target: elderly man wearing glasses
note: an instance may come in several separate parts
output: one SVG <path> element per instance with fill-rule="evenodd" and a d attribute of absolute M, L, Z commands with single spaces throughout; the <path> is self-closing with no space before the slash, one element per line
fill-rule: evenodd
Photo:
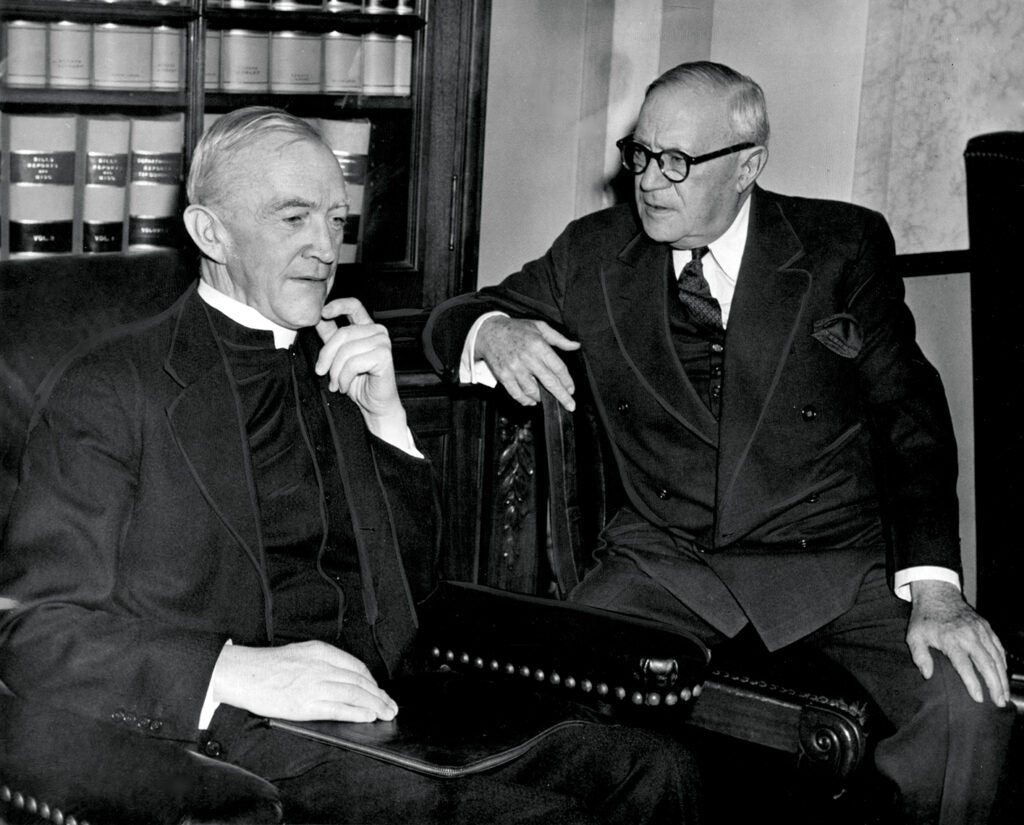
<path fill-rule="evenodd" d="M 849 670 L 873 697 L 895 731 L 877 744 L 875 766 L 897 788 L 906 822 L 981 823 L 988 819 L 1006 750 L 1011 720 L 1004 652 L 996 635 L 961 597 L 955 443 L 942 383 L 915 343 L 914 325 L 894 263 L 894 239 L 882 215 L 849 204 L 784 196 L 763 190 L 756 182 L 768 159 L 768 122 L 762 90 L 754 81 L 721 64 L 699 62 L 676 66 L 649 85 L 634 133 L 618 142 L 624 168 L 634 175 L 634 204 L 615 206 L 570 223 L 546 254 L 492 288 L 454 299 L 436 309 L 424 337 L 435 366 L 454 381 L 498 381 L 522 404 L 537 404 L 541 385 L 572 410 L 574 382 L 557 351 L 579 351 L 626 495 L 626 504 L 605 527 L 589 572 L 570 597 L 581 602 L 663 620 L 696 632 L 713 646 L 747 629 L 772 651 L 798 644 L 816 649 Z"/>

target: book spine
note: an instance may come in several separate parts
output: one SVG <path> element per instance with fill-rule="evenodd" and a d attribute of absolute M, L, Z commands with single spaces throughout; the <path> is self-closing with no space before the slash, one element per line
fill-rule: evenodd
<path fill-rule="evenodd" d="M 49 24 L 48 35 L 48 85 L 57 88 L 87 88 L 91 83 L 92 43 L 92 26 L 67 20 Z"/>
<path fill-rule="evenodd" d="M 328 92 L 350 92 L 359 93 L 362 89 L 362 39 L 360 35 L 337 31 L 333 31 L 323 34 L 323 91 Z"/>
<path fill-rule="evenodd" d="M 74 247 L 74 210 L 77 134 L 76 115 L 8 115 L 9 147 L 7 160 L 8 174 L 8 240 L 10 256 L 70 253 Z"/>
<path fill-rule="evenodd" d="M 93 51 L 92 84 L 97 89 L 147 89 L 152 87 L 152 58 L 153 36 L 151 28 L 145 27 L 106 23 L 96 25 L 93 30 Z"/>
<path fill-rule="evenodd" d="M 6 39 L 6 84 L 13 87 L 45 87 L 47 79 L 47 49 L 48 27 L 45 23 L 21 20 L 10 20 L 3 25 Z"/>
<path fill-rule="evenodd" d="M 175 247 L 180 246 L 181 230 L 180 207 L 183 162 L 184 126 L 183 116 L 132 119 L 131 146 L 129 166 L 128 209 L 128 248 Z"/>
<path fill-rule="evenodd" d="M 204 85 L 207 90 L 213 91 L 221 89 L 221 66 L 222 34 L 219 30 L 207 30 L 205 46 Z"/>
<path fill-rule="evenodd" d="M 322 37 L 318 34 L 293 31 L 277 31 L 270 34 L 270 79 L 269 84 L 271 93 L 292 92 L 315 94 L 321 92 L 322 56 Z"/>
<path fill-rule="evenodd" d="M 130 120 L 119 117 L 96 117 L 87 119 L 85 127 L 85 172 L 82 214 L 82 248 L 84 252 L 93 253 L 121 252 L 125 247 L 125 236 Z"/>
<path fill-rule="evenodd" d="M 152 87 L 157 90 L 177 90 L 183 88 L 183 70 L 185 55 L 185 33 L 183 29 L 166 26 L 160 26 L 152 30 Z"/>
<path fill-rule="evenodd" d="M 370 96 L 389 95 L 394 94 L 395 78 L 395 38 L 385 34 L 371 32 L 363 35 L 363 94 Z"/>
<path fill-rule="evenodd" d="M 269 35 L 265 32 L 235 29 L 222 31 L 221 42 L 221 86 L 225 91 L 242 92 L 266 92 L 269 88 Z"/>

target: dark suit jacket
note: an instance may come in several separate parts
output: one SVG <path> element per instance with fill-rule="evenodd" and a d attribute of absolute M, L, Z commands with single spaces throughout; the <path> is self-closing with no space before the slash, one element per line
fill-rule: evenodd
<path fill-rule="evenodd" d="M 680 496 L 703 497 L 714 510 L 714 533 L 705 550 L 719 582 L 689 567 L 663 563 L 649 569 L 687 602 L 702 605 L 702 593 L 724 582 L 772 646 L 795 639 L 846 609 L 867 566 L 884 558 L 880 514 L 886 511 L 893 566 L 940 565 L 959 570 L 955 443 L 940 378 L 915 344 L 913 320 L 903 301 L 903 284 L 893 268 L 894 241 L 881 215 L 849 204 L 787 197 L 754 188 L 748 236 L 727 329 L 721 416 L 717 423 L 687 379 L 672 345 L 666 310 L 671 249 L 646 237 L 629 206 L 612 207 L 569 224 L 547 253 L 495 287 L 449 301 L 436 310 L 426 330 L 428 353 L 437 368 L 454 378 L 465 335 L 473 320 L 487 308 L 546 320 L 582 344 L 582 357 L 632 510 L 648 523 L 688 533 L 676 515 Z M 713 490 L 690 490 L 693 468 L 716 444 Z"/>
<path fill-rule="evenodd" d="M 149 735 L 194 741 L 198 717 L 216 658 L 226 640 L 249 645 L 272 644 L 274 631 L 273 605 L 264 563 L 254 482 L 239 407 L 204 304 L 191 287 L 168 311 L 90 343 L 69 366 L 34 420 L 0 562 L 0 592 L 23 603 L 0 619 L 0 679 L 16 692 L 96 717 L 120 721 Z M 400 576 L 382 576 L 401 551 L 418 570 L 432 564 L 435 516 L 430 465 L 370 436 L 354 403 L 328 391 L 324 382 L 321 397 L 327 406 L 359 551 L 374 581 L 366 609 L 382 659 L 392 665 L 400 659 L 415 622 L 409 582 Z M 319 345 L 314 330 L 303 330 L 299 345 L 314 354 Z"/>

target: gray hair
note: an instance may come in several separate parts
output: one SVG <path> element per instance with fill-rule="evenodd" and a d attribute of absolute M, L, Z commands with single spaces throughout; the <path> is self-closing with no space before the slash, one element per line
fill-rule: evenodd
<path fill-rule="evenodd" d="M 648 86 L 645 95 L 645 101 L 654 92 L 661 88 L 682 86 L 703 88 L 709 91 L 718 92 L 729 95 L 730 116 L 737 139 L 767 146 L 770 132 L 765 99 L 762 88 L 753 80 L 725 65 L 709 61 L 697 61 L 680 64 L 665 72 Z"/>
<path fill-rule="evenodd" d="M 222 180 L 225 170 L 244 147 L 269 134 L 291 135 L 295 140 L 310 140 L 330 148 L 314 125 L 281 109 L 267 106 L 252 106 L 235 110 L 220 116 L 203 135 L 194 152 L 189 171 L 186 187 L 188 201 L 193 204 L 214 205 L 230 190 L 230 181 Z"/>

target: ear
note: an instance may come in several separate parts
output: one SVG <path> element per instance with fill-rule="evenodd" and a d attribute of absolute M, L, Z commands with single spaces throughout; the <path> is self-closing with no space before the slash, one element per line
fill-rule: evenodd
<path fill-rule="evenodd" d="M 750 149 L 743 150 L 737 180 L 737 187 L 740 192 L 745 191 L 752 186 L 766 165 L 768 157 L 768 150 L 766 146 L 756 146 Z"/>
<path fill-rule="evenodd" d="M 205 256 L 218 263 L 225 263 L 227 257 L 228 235 L 226 228 L 215 213 L 207 207 L 190 203 L 184 210 L 183 217 L 186 229 L 196 245 Z"/>

